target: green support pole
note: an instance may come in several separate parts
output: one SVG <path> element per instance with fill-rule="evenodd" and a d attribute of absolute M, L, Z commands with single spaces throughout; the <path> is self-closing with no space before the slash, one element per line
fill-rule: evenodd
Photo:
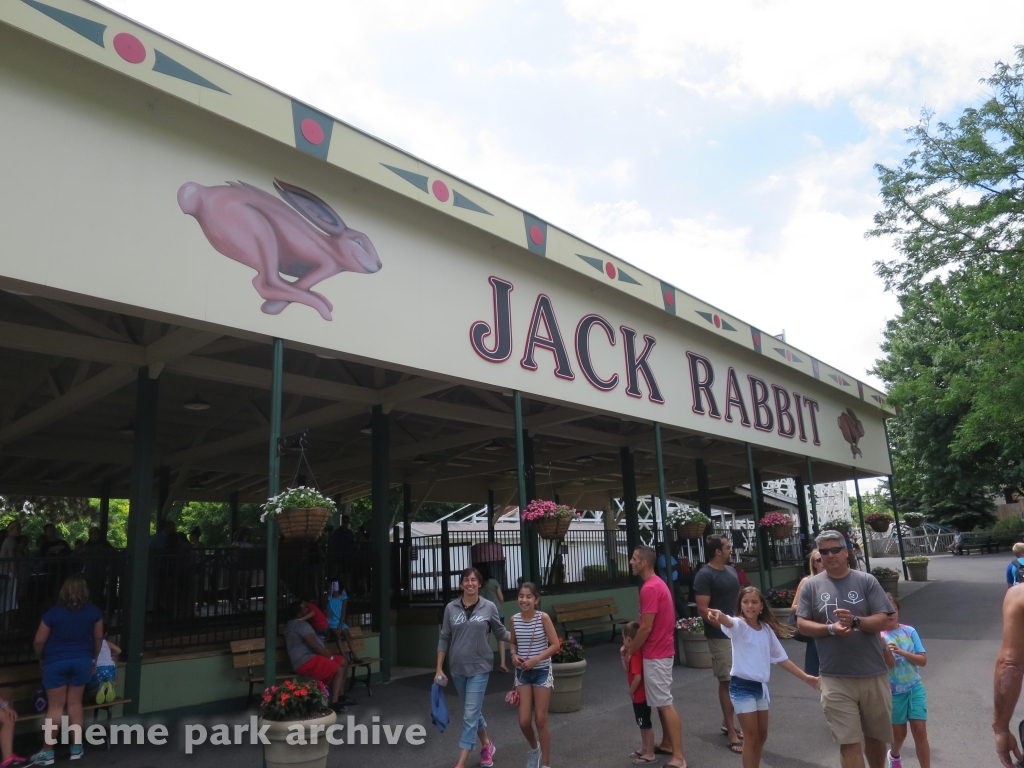
<path fill-rule="evenodd" d="M 522 514 L 528 504 L 525 465 L 524 433 L 523 426 L 521 393 L 517 390 L 513 392 L 514 410 L 514 422 L 516 441 L 517 475 L 520 516 L 520 540 L 522 576 L 524 580 L 530 579 L 535 571 L 534 563 L 535 558 L 530 546 L 531 540 L 529 526 L 522 518 Z"/>
<path fill-rule="evenodd" d="M 889 474 L 888 479 L 891 502 L 893 507 L 894 523 L 896 527 L 899 548 L 903 572 L 905 580 L 909 582 L 909 575 L 906 563 L 906 558 L 900 520 L 896 500 L 893 475 Z M 893 467 L 891 445 L 889 438 L 887 426 L 887 421 L 883 418 L 883 426 L 885 439 L 891 468 Z"/>
<path fill-rule="evenodd" d="M 764 556 L 763 547 L 761 541 L 759 520 L 758 495 L 756 491 L 757 484 L 751 445 L 746 443 L 746 454 L 751 492 L 751 499 L 753 507 L 753 515 L 755 523 L 755 539 L 758 543 L 757 547 L 760 588 L 764 590 L 767 583 L 764 562 Z"/>
<path fill-rule="evenodd" d="M 674 593 L 672 578 L 671 560 L 672 562 L 671 546 L 667 516 L 667 497 L 662 444 L 661 426 L 659 422 L 654 423 L 656 457 L 661 511 L 662 541 L 662 548 L 665 559 L 665 580 L 670 592 Z"/>
<path fill-rule="evenodd" d="M 233 491 L 229 497 L 229 542 L 233 542 L 237 533 L 238 527 L 239 503 L 239 495 L 238 491 Z"/>
<path fill-rule="evenodd" d="M 272 651 L 276 646 L 278 623 L 278 529 L 274 516 L 268 514 L 266 534 L 266 558 L 264 580 L 264 629 L 265 641 L 264 684 L 269 687 L 276 683 L 276 653 Z M 277 445 L 281 432 L 282 391 L 283 369 L 283 340 L 276 337 L 273 342 L 272 381 L 270 400 L 270 425 L 268 485 L 268 498 L 279 494 L 280 472 L 280 458 Z"/>
<path fill-rule="evenodd" d="M 634 550 L 640 545 L 640 539 L 634 457 L 628 447 L 621 447 L 620 452 L 620 460 L 622 483 L 622 499 L 626 524 L 628 556 L 631 558 Z"/>
<path fill-rule="evenodd" d="M 111 483 L 109 479 L 104 479 L 101 484 L 99 516 L 100 516 L 99 526 L 102 538 L 106 542 L 109 528 L 109 511 L 110 503 Z"/>
<path fill-rule="evenodd" d="M 487 522 L 488 530 L 488 543 L 494 543 L 496 539 L 495 536 L 495 524 L 494 520 L 495 512 L 494 491 L 488 488 L 487 505 L 486 504 L 488 520 Z"/>
<path fill-rule="evenodd" d="M 799 475 L 793 478 L 797 497 L 798 514 L 801 536 L 802 557 L 806 558 L 811 550 L 811 535 L 806 496 L 802 479 Z"/>
<path fill-rule="evenodd" d="M 772 541 L 770 532 L 760 527 L 760 520 L 766 507 L 763 490 L 763 483 L 760 471 L 755 468 L 754 475 L 756 481 L 757 503 L 757 513 L 755 517 L 758 533 L 759 547 L 764 549 L 768 580 L 768 589 L 774 589 L 774 554 L 772 550 Z"/>
<path fill-rule="evenodd" d="M 371 538 L 375 576 L 373 587 L 373 629 L 379 633 L 380 676 L 382 682 L 390 681 L 391 655 L 391 580 L 389 537 L 391 514 L 389 462 L 390 443 L 389 416 L 383 412 L 382 406 L 373 406 L 371 423 L 372 427 L 372 456 L 371 479 L 372 516 Z"/>
<path fill-rule="evenodd" d="M 710 518 L 712 517 L 712 510 L 709 477 L 707 467 L 703 459 L 697 458 L 695 464 L 696 475 L 698 494 L 698 505 L 701 512 Z"/>
<path fill-rule="evenodd" d="M 153 513 L 154 460 L 159 381 L 149 377 L 149 367 L 142 367 L 138 373 L 134 422 L 134 452 L 131 479 L 127 539 L 129 559 L 126 602 L 127 614 L 121 624 L 128 637 L 124 644 L 126 665 L 124 695 L 131 700 L 124 708 L 125 715 L 138 715 L 141 692 L 141 675 L 146 613 L 150 530 Z"/>
<path fill-rule="evenodd" d="M 815 487 L 812 464 L 810 457 L 806 457 L 806 464 L 808 479 L 808 487 L 810 491 L 811 511 L 813 519 L 813 532 L 815 539 L 820 533 L 820 527 L 817 509 Z"/>
<path fill-rule="evenodd" d="M 865 567 L 870 574 L 870 561 L 869 548 L 864 518 L 862 500 L 855 466 L 853 469 L 853 479 L 855 487 L 855 492 L 860 520 L 860 524 L 862 536 L 862 540 L 864 549 L 863 552 L 865 559 Z"/>

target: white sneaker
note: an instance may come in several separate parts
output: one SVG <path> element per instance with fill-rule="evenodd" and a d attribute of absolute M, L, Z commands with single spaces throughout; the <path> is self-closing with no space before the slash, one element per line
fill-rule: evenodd
<path fill-rule="evenodd" d="M 893 757 L 890 749 L 887 753 L 887 765 L 890 768 L 902 768 L 902 762 L 901 757 Z"/>
<path fill-rule="evenodd" d="M 528 757 L 526 765 L 526 768 L 540 768 L 541 752 L 540 745 L 536 748 L 528 751 Z"/>

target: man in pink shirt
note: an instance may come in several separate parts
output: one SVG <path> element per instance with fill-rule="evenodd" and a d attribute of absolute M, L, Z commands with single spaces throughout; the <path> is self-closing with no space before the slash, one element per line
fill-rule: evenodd
<path fill-rule="evenodd" d="M 655 572 L 657 555 L 651 547 L 637 547 L 629 561 L 633 574 L 644 580 L 640 592 L 640 627 L 635 637 L 621 649 L 627 664 L 634 653 L 642 654 L 643 660 L 644 682 L 648 704 L 657 708 L 663 731 L 663 741 L 654 749 L 656 753 L 673 755 L 665 765 L 668 768 L 686 768 L 687 764 L 683 754 L 681 721 L 673 703 L 671 687 L 675 645 L 675 611 L 672 596 L 667 585 Z"/>

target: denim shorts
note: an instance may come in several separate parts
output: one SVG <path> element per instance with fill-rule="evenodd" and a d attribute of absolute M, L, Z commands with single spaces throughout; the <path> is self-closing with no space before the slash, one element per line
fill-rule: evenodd
<path fill-rule="evenodd" d="M 765 697 L 762 683 L 748 680 L 734 676 L 732 676 L 729 687 L 729 695 L 736 714 L 747 714 L 759 711 L 767 711 L 769 707 L 769 699 Z"/>
<path fill-rule="evenodd" d="M 516 668 L 515 673 L 515 687 L 525 686 L 553 688 L 553 675 L 551 666 L 549 664 L 539 667 L 535 667 L 529 670 L 524 670 L 520 668 Z"/>
<path fill-rule="evenodd" d="M 74 686 L 85 686 L 90 680 L 92 676 L 92 666 L 93 662 L 91 658 L 58 660 L 44 665 L 42 679 L 43 687 L 48 690 L 58 689 L 67 685 Z"/>

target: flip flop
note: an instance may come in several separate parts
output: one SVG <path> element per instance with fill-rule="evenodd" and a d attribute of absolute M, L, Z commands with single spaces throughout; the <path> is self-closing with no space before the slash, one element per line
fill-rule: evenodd
<path fill-rule="evenodd" d="M 632 762 L 636 765 L 641 765 L 653 763 L 657 762 L 657 757 L 645 758 L 641 756 L 637 756 Z"/>
<path fill-rule="evenodd" d="M 728 745 L 729 750 L 736 754 L 743 754 L 743 746 L 742 742 L 735 742 Z"/>
<path fill-rule="evenodd" d="M 655 746 L 653 750 L 655 754 L 666 755 L 673 755 L 672 751 L 659 746 Z"/>

